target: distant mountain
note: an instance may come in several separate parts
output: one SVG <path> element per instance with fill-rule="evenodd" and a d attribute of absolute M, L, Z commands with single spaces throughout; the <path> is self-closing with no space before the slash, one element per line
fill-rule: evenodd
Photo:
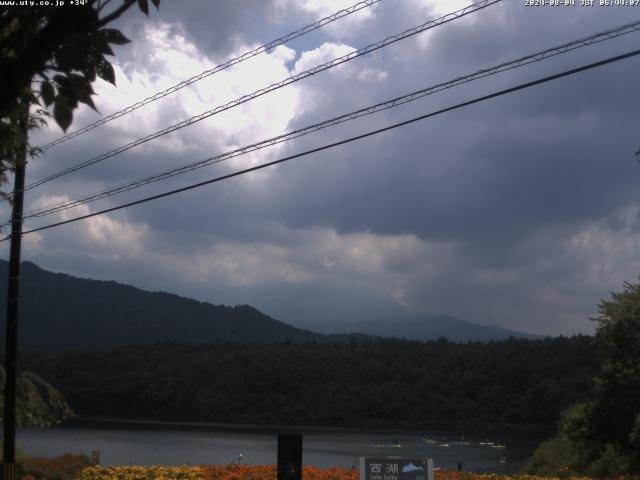
<path fill-rule="evenodd" d="M 538 339 L 544 337 L 508 329 L 498 326 L 488 326 L 475 324 L 450 315 L 418 316 L 405 316 L 399 315 L 387 321 L 376 320 L 342 324 L 336 324 L 322 328 L 318 324 L 317 329 L 323 332 L 339 331 L 347 333 L 352 332 L 359 332 L 367 335 L 383 337 L 392 337 L 424 341 L 435 340 L 442 337 L 454 342 L 505 340 L 511 337 L 518 338 Z"/>
<path fill-rule="evenodd" d="M 30 262 L 23 262 L 22 269 L 19 338 L 20 348 L 29 351 L 56 351 L 103 348 L 136 344 L 151 344 L 164 341 L 179 343 L 204 343 L 222 341 L 245 343 L 304 342 L 349 342 L 351 335 L 324 335 L 297 328 L 274 319 L 249 305 L 233 306 L 215 305 L 162 292 L 150 292 L 112 281 L 101 281 L 77 278 L 66 274 L 49 272 Z M 0 260 L 0 310 L 3 319 L 6 306 L 6 297 L 8 262 Z M 1 344 L 4 348 L 4 321 L 0 332 Z"/>
<path fill-rule="evenodd" d="M 438 339 L 443 336 L 453 342 L 503 340 L 511 337 L 520 338 L 544 338 L 539 336 L 507 329 L 499 326 L 489 326 L 474 324 L 450 315 L 438 315 L 436 316 L 426 316 L 410 317 L 392 322 L 358 322 L 345 331 L 357 331 L 372 335 L 387 337 L 395 337 L 425 341 Z"/>
<path fill-rule="evenodd" d="M 530 338 L 534 336 L 497 327 L 473 324 L 451 316 L 419 317 L 398 316 L 386 321 L 368 321 L 351 324 L 341 324 L 330 332 L 326 330 L 320 333 L 290 325 L 275 319 L 248 305 L 235 306 L 215 305 L 163 292 L 151 292 L 115 282 L 84 279 L 45 270 L 30 262 L 23 262 L 22 271 L 19 333 L 20 349 L 30 351 L 54 351 L 99 349 L 128 345 L 153 344 L 166 341 L 197 344 L 221 341 L 240 343 L 269 343 L 290 342 L 345 343 L 354 339 L 371 339 L 379 336 L 423 340 L 430 340 L 445 337 L 452 341 L 465 342 L 469 340 L 498 340 L 513 337 Z M 0 260 L 0 312 L 5 313 L 8 262 Z M 0 327 L 0 348 L 4 347 L 4 323 Z"/>

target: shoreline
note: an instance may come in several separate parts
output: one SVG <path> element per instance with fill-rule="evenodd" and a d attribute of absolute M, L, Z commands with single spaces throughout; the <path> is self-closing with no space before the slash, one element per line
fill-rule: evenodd
<path fill-rule="evenodd" d="M 468 436 L 477 432 L 480 436 L 487 434 L 503 434 L 516 437 L 538 438 L 542 439 L 547 437 L 553 433 L 553 427 L 536 426 L 537 428 L 530 426 L 483 428 L 473 426 L 454 428 L 439 428 L 375 427 L 359 427 L 337 426 L 307 425 L 249 424 L 157 420 L 137 418 L 86 416 L 80 416 L 63 421 L 54 428 L 100 428 L 117 429 L 126 427 L 138 429 L 157 430 L 198 430 L 228 432 L 265 433 L 303 433 L 387 434 L 437 436 L 442 434 Z"/>

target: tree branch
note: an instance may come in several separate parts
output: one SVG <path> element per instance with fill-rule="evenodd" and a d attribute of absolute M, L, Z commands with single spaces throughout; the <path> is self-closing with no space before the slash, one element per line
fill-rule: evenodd
<path fill-rule="evenodd" d="M 98 12 L 102 11 L 112 0 L 104 0 L 104 1 L 99 3 Z"/>
<path fill-rule="evenodd" d="M 98 21 L 98 29 L 106 25 L 114 20 L 118 18 L 134 4 L 137 0 L 124 0 L 123 4 L 120 7 Z"/>

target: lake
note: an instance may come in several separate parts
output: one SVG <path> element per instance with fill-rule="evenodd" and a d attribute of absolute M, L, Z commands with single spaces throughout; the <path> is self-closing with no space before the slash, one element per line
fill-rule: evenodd
<path fill-rule="evenodd" d="M 277 431 L 223 431 L 213 428 L 198 428 L 191 424 L 172 424 L 167 429 L 160 424 L 115 423 L 105 426 L 69 426 L 46 429 L 34 429 L 20 430 L 17 434 L 17 447 L 29 455 L 54 456 L 67 452 L 88 454 L 93 450 L 100 450 L 102 465 L 168 465 L 227 464 L 233 462 L 242 453 L 242 464 L 275 464 L 277 456 Z M 357 464 L 357 456 L 391 456 L 433 458 L 435 468 L 457 469 L 459 461 L 467 471 L 490 471 L 510 473 L 520 469 L 540 439 L 509 435 L 485 436 L 474 434 L 465 435 L 442 432 L 431 432 L 410 434 L 300 431 L 303 435 L 303 465 L 352 467 Z"/>

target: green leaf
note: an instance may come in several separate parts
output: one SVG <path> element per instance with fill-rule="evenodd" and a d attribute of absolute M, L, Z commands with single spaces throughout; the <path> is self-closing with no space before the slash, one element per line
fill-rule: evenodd
<path fill-rule="evenodd" d="M 97 112 L 98 111 L 90 95 L 83 95 L 78 97 L 78 100 L 83 103 L 84 103 Z"/>
<path fill-rule="evenodd" d="M 146 0 L 138 0 L 138 5 L 140 9 L 144 14 L 148 16 L 149 12 L 148 1 Z"/>
<path fill-rule="evenodd" d="M 68 106 L 66 98 L 59 95 L 55 100 L 53 114 L 54 118 L 57 123 L 65 132 L 72 123 L 73 115 L 71 108 Z"/>
<path fill-rule="evenodd" d="M 66 86 L 68 83 L 68 79 L 66 75 L 59 74 L 55 74 L 57 75 L 54 75 L 53 80 L 60 86 Z"/>
<path fill-rule="evenodd" d="M 96 37 L 94 41 L 93 47 L 99 54 L 108 55 L 114 56 L 115 55 L 113 51 L 104 37 Z"/>
<path fill-rule="evenodd" d="M 102 59 L 97 66 L 97 73 L 99 77 L 115 85 L 115 73 L 113 67 L 106 59 Z"/>
<path fill-rule="evenodd" d="M 25 90 L 22 96 L 23 99 L 26 103 L 31 104 L 39 104 L 39 100 L 38 99 L 31 89 Z"/>
<path fill-rule="evenodd" d="M 123 35 L 119 30 L 115 29 L 101 29 L 100 32 L 103 38 L 109 43 L 117 45 L 125 45 L 131 41 Z"/>
<path fill-rule="evenodd" d="M 78 95 L 82 94 L 91 95 L 95 93 L 92 87 L 90 80 L 84 75 L 74 74 L 69 74 L 69 85 L 72 90 Z"/>
<path fill-rule="evenodd" d="M 83 76 L 76 73 L 70 73 L 69 75 L 68 73 L 69 84 L 74 88 L 78 85 L 84 85 L 86 84 L 86 80 Z"/>
<path fill-rule="evenodd" d="M 97 75 L 96 71 L 96 67 L 93 65 L 87 67 L 83 72 L 86 78 L 91 82 L 95 81 Z"/>
<path fill-rule="evenodd" d="M 78 107 L 78 97 L 77 86 L 67 79 L 68 81 L 63 85 L 58 88 L 58 94 L 54 102 L 57 103 L 60 101 L 64 102 L 66 107 L 72 110 Z"/>
<path fill-rule="evenodd" d="M 48 81 L 43 81 L 40 90 L 41 96 L 43 100 L 46 107 L 50 106 L 53 102 L 55 98 L 55 90 L 52 84 Z"/>
<path fill-rule="evenodd" d="M 81 77 L 73 86 L 73 92 L 79 101 L 86 104 L 96 111 L 98 111 L 91 97 L 95 93 L 92 88 L 91 84 L 89 83 L 85 77 Z"/>
<path fill-rule="evenodd" d="M 65 71 L 70 71 L 81 67 L 85 58 L 84 54 L 85 48 L 81 48 L 76 42 L 75 44 L 60 47 L 55 54 L 55 59 L 57 67 Z"/>
<path fill-rule="evenodd" d="M 74 90 L 68 88 L 60 89 L 58 96 L 55 98 L 62 97 L 65 99 L 67 107 L 71 110 L 74 110 L 78 105 L 78 99 L 77 95 Z"/>

